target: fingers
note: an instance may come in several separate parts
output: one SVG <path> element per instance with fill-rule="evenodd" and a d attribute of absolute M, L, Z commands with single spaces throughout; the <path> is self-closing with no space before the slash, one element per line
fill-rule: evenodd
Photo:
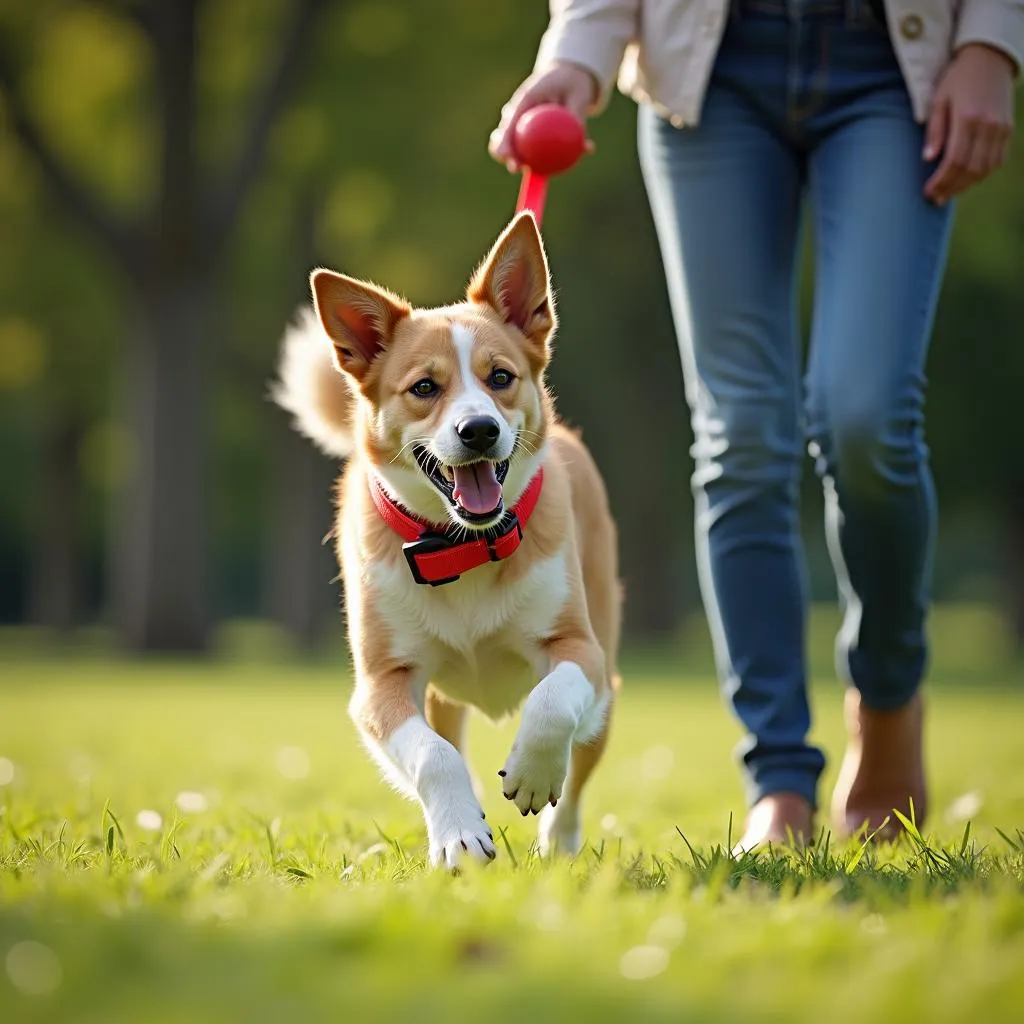
<path fill-rule="evenodd" d="M 930 162 L 938 157 L 945 145 L 949 126 L 950 103 L 946 97 L 937 96 L 930 113 L 926 129 L 925 142 L 923 153 L 924 160 Z"/>
<path fill-rule="evenodd" d="M 545 101 L 536 98 L 536 90 L 521 87 L 503 107 L 500 120 L 498 125 L 491 134 L 488 148 L 492 157 L 506 166 L 510 172 L 516 172 L 519 168 L 512 140 L 515 124 L 525 111 Z"/>
<path fill-rule="evenodd" d="M 945 119 L 946 135 L 940 163 L 925 185 L 925 195 L 935 203 L 942 205 L 962 188 L 970 157 L 973 139 L 967 120 L 960 115 L 949 99 L 943 99 L 941 105 L 945 111 L 938 116 Z"/>
<path fill-rule="evenodd" d="M 958 118 L 953 112 L 950 119 L 951 124 L 948 138 L 940 165 L 925 184 L 925 195 L 938 205 L 942 205 L 965 188 L 969 182 L 969 168 L 974 140 L 974 133 L 963 118 Z"/>
<path fill-rule="evenodd" d="M 581 123 L 585 124 L 589 115 L 592 104 L 592 90 L 589 79 L 583 80 L 577 79 L 567 86 L 563 99 L 563 104 Z"/>
<path fill-rule="evenodd" d="M 1005 163 L 1008 148 L 1009 136 L 1001 132 L 997 126 L 993 126 L 993 130 L 987 133 L 983 132 L 981 137 L 985 140 L 983 150 L 979 147 L 983 170 L 981 171 L 979 179 L 991 174 Z"/>
<path fill-rule="evenodd" d="M 1007 163 L 1010 153 L 1010 147 L 1014 129 L 1012 123 L 999 123 L 994 128 L 991 152 L 991 160 L 990 173 Z"/>
<path fill-rule="evenodd" d="M 545 103 L 556 103 L 563 106 L 585 124 L 594 102 L 598 84 L 590 73 L 578 67 L 557 65 L 535 78 L 527 79 L 516 91 L 502 109 L 499 124 L 490 135 L 488 149 L 491 156 L 506 166 L 511 173 L 521 170 L 516 154 L 513 140 L 517 121 L 530 109 Z M 594 152 L 593 143 L 588 140 L 585 152 Z"/>
<path fill-rule="evenodd" d="M 520 170 L 513 142 L 516 122 L 530 109 L 548 102 L 560 102 L 567 105 L 557 89 L 547 80 L 543 78 L 535 82 L 525 82 L 502 108 L 502 115 L 498 126 L 491 135 L 489 149 L 493 158 L 505 164 L 509 171 L 514 173 Z"/>
<path fill-rule="evenodd" d="M 999 166 L 1005 165 L 1009 159 L 1010 155 L 1011 142 L 1013 133 L 1012 129 L 1008 129 L 1005 133 L 998 154 Z"/>
<path fill-rule="evenodd" d="M 979 115 L 965 114 L 947 102 L 943 106 L 947 108 L 947 113 L 937 115 L 948 122 L 949 128 L 942 159 L 938 167 L 925 184 L 924 194 L 939 206 L 986 178 L 1006 161 L 1012 127 Z M 932 141 L 932 121 L 930 118 L 925 150 L 926 160 Z M 934 137 L 939 138 L 940 127 L 936 127 Z"/>

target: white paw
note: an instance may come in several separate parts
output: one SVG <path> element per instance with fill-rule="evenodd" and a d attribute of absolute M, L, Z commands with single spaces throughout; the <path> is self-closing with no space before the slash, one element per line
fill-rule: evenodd
<path fill-rule="evenodd" d="M 561 795 L 568 767 L 571 750 L 571 735 L 548 737 L 521 728 L 504 767 L 499 773 L 503 780 L 502 787 L 505 798 L 512 800 L 524 816 L 531 812 L 536 814 L 547 804 L 554 806 Z"/>
<path fill-rule="evenodd" d="M 443 867 L 451 870 L 457 868 L 461 862 L 472 860 L 486 862 L 494 859 L 496 855 L 493 834 L 485 819 L 484 813 L 475 802 L 465 801 L 433 809 L 426 814 L 429 845 L 429 862 L 432 867 Z"/>
<path fill-rule="evenodd" d="M 578 807 L 568 802 L 564 802 L 556 806 L 546 806 L 540 814 L 538 835 L 541 856 L 560 855 L 574 856 L 579 853 L 582 843 L 581 823 Z"/>

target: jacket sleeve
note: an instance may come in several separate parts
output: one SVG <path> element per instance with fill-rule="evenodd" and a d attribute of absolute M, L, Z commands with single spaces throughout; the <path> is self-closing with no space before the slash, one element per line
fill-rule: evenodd
<path fill-rule="evenodd" d="M 1024 0 L 964 0 L 959 17 L 953 45 L 956 50 L 969 43 L 982 43 L 1005 52 L 1014 62 L 1019 76 L 1024 64 Z"/>
<path fill-rule="evenodd" d="M 640 0 L 549 0 L 550 20 L 539 47 L 535 69 L 542 69 L 557 61 L 576 64 L 591 72 L 599 83 L 599 96 L 595 105 L 596 111 L 602 110 L 609 100 L 626 47 L 637 36 Z"/>

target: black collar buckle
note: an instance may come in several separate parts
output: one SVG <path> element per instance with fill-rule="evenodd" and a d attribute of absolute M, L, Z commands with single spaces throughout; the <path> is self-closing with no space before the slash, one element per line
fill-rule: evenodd
<path fill-rule="evenodd" d="M 428 531 L 415 540 L 404 543 L 402 549 L 415 582 L 422 585 L 439 586 L 454 582 L 460 578 L 458 575 L 437 580 L 431 580 L 424 577 L 419 567 L 417 560 L 419 556 L 431 554 L 450 549 L 456 545 L 446 534 Z"/>

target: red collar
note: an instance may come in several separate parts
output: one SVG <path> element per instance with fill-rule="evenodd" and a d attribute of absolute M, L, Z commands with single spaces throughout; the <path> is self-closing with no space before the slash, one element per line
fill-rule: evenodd
<path fill-rule="evenodd" d="M 495 526 L 470 540 L 455 540 L 448 532 L 451 527 L 432 524 L 408 513 L 387 495 L 379 481 L 373 476 L 370 484 L 371 496 L 384 522 L 405 541 L 403 551 L 416 583 L 438 586 L 457 580 L 463 573 L 489 562 L 501 561 L 511 556 L 521 545 L 524 529 L 537 504 L 543 483 L 543 467 L 532 479 L 516 504 Z"/>

